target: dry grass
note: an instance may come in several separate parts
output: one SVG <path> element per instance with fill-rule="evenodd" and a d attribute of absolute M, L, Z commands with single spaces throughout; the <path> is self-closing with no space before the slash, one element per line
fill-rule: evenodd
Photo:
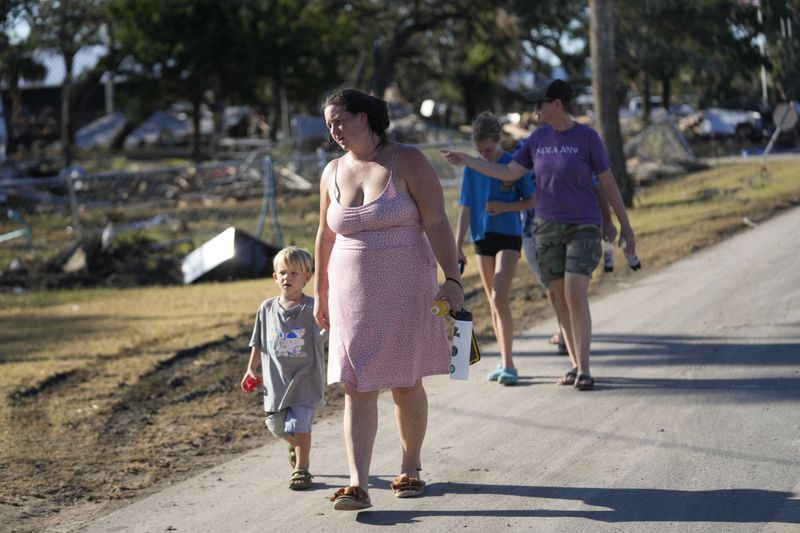
<path fill-rule="evenodd" d="M 219 284 L 117 290 L 107 289 L 0 295 L 0 468 L 5 474 L 0 490 L 0 530 L 68 530 L 118 502 L 139 495 L 264 442 L 267 437 L 261 423 L 260 399 L 242 394 L 237 387 L 245 364 L 252 317 L 261 300 L 276 293 L 270 279 Z M 757 162 L 715 168 L 642 190 L 630 215 L 639 237 L 639 253 L 646 272 L 672 262 L 745 227 L 743 216 L 757 223 L 783 208 L 800 203 L 799 162 L 773 163 L 765 174 Z M 512 302 L 518 330 L 549 314 L 542 293 L 523 261 L 514 280 Z M 316 225 L 316 196 L 290 199 L 282 207 L 286 239 L 310 247 Z M 470 308 L 476 313 L 476 329 L 484 342 L 492 341 L 486 300 L 473 260 L 463 278 Z M 599 273 L 593 281 L 594 290 L 610 287 L 609 280 L 624 280 L 638 274 L 619 267 L 611 276 Z M 446 200 L 450 221 L 456 220 L 458 190 L 447 189 Z M 338 409 L 342 390 L 330 387 L 328 414 Z M 617 265 L 624 264 L 618 252 Z"/>

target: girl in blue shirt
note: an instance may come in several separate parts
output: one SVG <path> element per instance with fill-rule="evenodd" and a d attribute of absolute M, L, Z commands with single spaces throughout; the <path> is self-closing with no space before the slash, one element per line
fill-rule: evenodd
<path fill-rule="evenodd" d="M 467 262 L 462 249 L 468 228 L 474 246 L 482 281 L 491 309 L 493 327 L 500 350 L 501 362 L 487 378 L 505 385 L 514 385 L 518 380 L 518 375 L 512 359 L 513 320 L 510 307 L 509 292 L 521 251 L 522 219 L 520 212 L 533 207 L 533 183 L 530 176 L 526 175 L 513 182 L 504 182 L 467 167 L 464 171 L 460 202 L 461 207 L 457 226 L 456 243 L 460 261 Z M 472 123 L 472 143 L 482 159 L 503 164 L 512 161 L 512 155 L 499 146 L 502 134 L 501 122 L 490 113 L 484 112 Z"/>

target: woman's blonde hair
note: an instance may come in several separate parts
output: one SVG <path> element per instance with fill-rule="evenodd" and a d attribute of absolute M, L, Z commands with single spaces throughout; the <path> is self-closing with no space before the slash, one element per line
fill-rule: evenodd
<path fill-rule="evenodd" d="M 501 140 L 502 134 L 502 126 L 500 120 L 490 112 L 484 111 L 478 115 L 472 124 L 472 139 L 475 141 L 480 141 L 488 139 L 498 142 Z"/>
<path fill-rule="evenodd" d="M 273 258 L 273 268 L 276 273 L 283 265 L 291 270 L 306 273 L 313 273 L 314 269 L 313 259 L 310 253 L 305 249 L 294 246 L 289 246 L 279 251 Z"/>

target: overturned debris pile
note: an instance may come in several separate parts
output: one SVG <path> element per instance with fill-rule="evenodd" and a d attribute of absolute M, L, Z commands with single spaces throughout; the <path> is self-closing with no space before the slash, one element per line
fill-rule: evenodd
<path fill-rule="evenodd" d="M 628 162 L 628 171 L 641 183 L 648 182 L 663 177 L 685 174 L 686 172 L 699 169 L 703 167 L 689 146 L 685 138 L 672 121 L 668 119 L 664 119 L 649 126 L 625 144 L 625 155 Z"/>
<path fill-rule="evenodd" d="M 76 242 L 47 261 L 12 261 L 13 265 L 0 273 L 0 290 L 42 290 L 93 287 L 134 287 L 148 285 L 166 285 L 181 283 L 180 256 L 177 250 L 166 250 L 155 241 L 141 234 L 133 234 L 123 239 L 118 239 L 105 250 L 99 236 Z"/>

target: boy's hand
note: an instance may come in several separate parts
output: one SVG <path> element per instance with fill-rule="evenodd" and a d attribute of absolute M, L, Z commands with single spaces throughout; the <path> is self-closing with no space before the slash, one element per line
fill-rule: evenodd
<path fill-rule="evenodd" d="M 244 375 L 240 384 L 242 390 L 247 393 L 251 392 L 257 385 L 261 383 L 261 378 L 254 373 L 250 368 Z"/>

